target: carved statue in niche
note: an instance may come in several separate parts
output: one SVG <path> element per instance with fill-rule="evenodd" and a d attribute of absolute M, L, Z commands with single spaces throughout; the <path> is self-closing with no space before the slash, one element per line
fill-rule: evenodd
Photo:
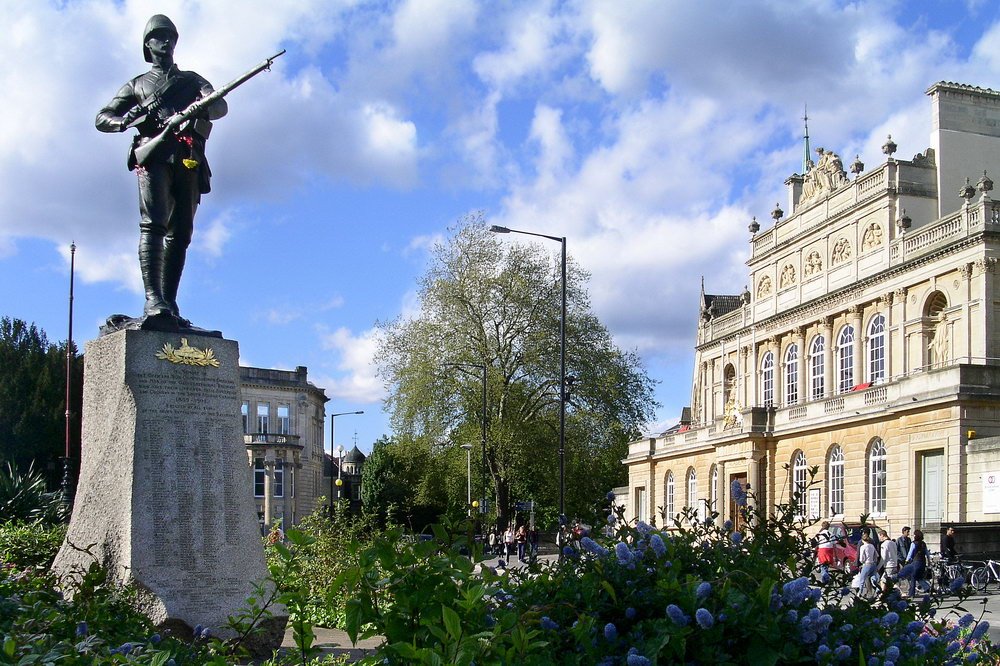
<path fill-rule="evenodd" d="M 878 223 L 873 223 L 864 231 L 862 242 L 862 251 L 866 251 L 881 246 L 883 241 L 883 232 L 881 227 Z"/>
<path fill-rule="evenodd" d="M 807 257 L 804 268 L 804 275 L 806 278 L 822 271 L 823 265 L 822 259 L 820 253 L 814 249 Z"/>
<path fill-rule="evenodd" d="M 771 280 L 769 276 L 763 276 L 758 284 L 757 293 L 758 299 L 764 297 L 769 296 L 772 291 L 772 285 Z"/>
<path fill-rule="evenodd" d="M 809 204 L 831 193 L 849 183 L 842 161 L 837 154 L 821 147 L 816 149 L 818 160 L 808 171 L 804 177 L 801 195 L 798 204 L 802 206 Z"/>
<path fill-rule="evenodd" d="M 940 321 L 935 325 L 932 338 L 928 345 L 929 356 L 930 363 L 933 365 L 943 364 L 949 360 L 949 353 L 950 341 L 949 328 L 947 316 L 942 315 Z"/>
<path fill-rule="evenodd" d="M 724 409 L 724 414 L 723 429 L 742 428 L 743 422 L 742 408 L 739 403 L 735 398 L 730 398 Z"/>
<path fill-rule="evenodd" d="M 795 268 L 791 264 L 787 264 L 782 270 L 779 282 L 779 289 L 783 289 L 791 286 L 795 284 L 796 280 Z"/>
<path fill-rule="evenodd" d="M 840 238 L 835 242 L 831 256 L 831 266 L 835 266 L 850 259 L 852 255 L 851 247 L 849 241 L 845 238 Z"/>

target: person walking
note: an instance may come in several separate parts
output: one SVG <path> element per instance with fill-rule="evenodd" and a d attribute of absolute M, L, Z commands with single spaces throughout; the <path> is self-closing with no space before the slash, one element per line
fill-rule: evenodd
<path fill-rule="evenodd" d="M 537 558 L 539 541 L 539 533 L 536 526 L 532 526 L 528 533 L 528 538 L 530 557 L 533 559 Z"/>
<path fill-rule="evenodd" d="M 909 595 L 911 597 L 915 594 L 917 581 L 923 581 L 926 575 L 927 553 L 928 555 L 927 547 L 924 541 L 924 536 L 921 530 L 915 529 L 913 539 L 905 561 L 907 565 L 913 564 L 914 566 L 912 577 L 910 578 Z"/>
<path fill-rule="evenodd" d="M 835 556 L 834 539 L 830 531 L 830 522 L 824 520 L 821 524 L 821 530 L 816 534 L 817 550 L 817 558 L 822 572 L 827 573 L 829 567 L 836 564 Z"/>
<path fill-rule="evenodd" d="M 898 560 L 902 562 L 906 560 L 912 543 L 909 526 L 904 526 L 901 531 L 901 535 L 896 539 L 898 555 Z"/>
<path fill-rule="evenodd" d="M 515 538 L 515 534 L 513 525 L 510 525 L 504 533 L 504 539 L 505 555 L 508 559 L 513 553 Z"/>
<path fill-rule="evenodd" d="M 866 531 L 862 536 L 861 546 L 859 551 L 858 560 L 860 568 L 860 572 L 855 579 L 855 586 L 858 590 L 858 594 L 863 598 L 869 598 L 874 592 L 872 585 L 872 578 L 876 571 L 878 564 L 878 555 L 875 547 L 869 534 Z"/>
<path fill-rule="evenodd" d="M 525 561 L 525 557 L 527 541 L 527 527 L 522 523 L 517 530 L 515 536 L 515 540 L 517 544 L 518 559 L 521 563 Z"/>
<path fill-rule="evenodd" d="M 959 559 L 959 554 L 957 550 L 955 538 L 955 527 L 948 527 L 942 543 L 942 556 L 944 557 L 947 564 L 956 564 Z"/>
<path fill-rule="evenodd" d="M 894 587 L 897 578 L 899 561 L 896 543 L 890 539 L 887 533 L 884 529 L 880 529 L 878 533 L 881 540 L 880 550 L 881 558 L 879 565 L 882 574 L 882 578 L 881 582 L 883 591 L 888 592 L 893 585 Z"/>

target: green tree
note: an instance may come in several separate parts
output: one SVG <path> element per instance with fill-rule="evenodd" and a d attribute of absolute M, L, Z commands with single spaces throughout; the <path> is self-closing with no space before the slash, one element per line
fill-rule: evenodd
<path fill-rule="evenodd" d="M 50 488 L 58 486 L 62 475 L 61 458 L 65 451 L 65 390 L 66 346 L 51 344 L 42 330 L 21 320 L 4 317 L 0 321 L 0 429 L 0 461 L 7 461 L 24 471 L 34 462 L 34 468 L 44 475 Z M 74 457 L 79 457 L 79 417 L 82 394 L 83 362 L 74 348 L 72 404 L 71 452 Z"/>
<path fill-rule="evenodd" d="M 560 265 L 539 244 L 502 241 L 487 230 L 481 215 L 472 215 L 461 221 L 447 240 L 435 246 L 429 269 L 419 282 L 420 311 L 415 317 L 379 324 L 383 334 L 376 364 L 389 392 L 387 404 L 397 437 L 417 442 L 436 462 L 448 450 L 451 465 L 434 464 L 429 471 L 434 476 L 461 463 L 460 483 L 450 486 L 465 507 L 465 456 L 452 453 L 461 444 L 473 444 L 473 494 L 489 498 L 501 524 L 508 523 L 515 500 L 535 499 L 542 507 L 546 525 L 554 522 L 558 505 L 558 481 Z M 593 517 L 603 494 L 626 478 L 620 462 L 630 441 L 654 411 L 653 386 L 636 354 L 618 349 L 607 330 L 591 311 L 586 285 L 589 276 L 571 260 L 567 268 L 567 373 L 574 378 L 566 417 L 566 508 L 568 516 Z M 475 364 L 487 367 L 488 437 L 481 447 L 482 371 Z M 485 489 L 481 477 L 480 469 L 485 469 Z"/>

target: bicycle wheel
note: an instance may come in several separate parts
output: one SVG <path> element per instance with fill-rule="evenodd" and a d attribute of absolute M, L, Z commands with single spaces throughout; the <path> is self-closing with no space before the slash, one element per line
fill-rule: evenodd
<path fill-rule="evenodd" d="M 990 574 L 989 569 L 985 566 L 975 568 L 971 575 L 971 584 L 973 588 L 980 592 L 984 592 L 990 580 Z"/>

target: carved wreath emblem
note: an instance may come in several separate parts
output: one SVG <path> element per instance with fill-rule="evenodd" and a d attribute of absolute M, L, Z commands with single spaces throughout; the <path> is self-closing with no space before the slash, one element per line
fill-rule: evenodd
<path fill-rule="evenodd" d="M 162 350 L 156 353 L 156 358 L 169 361 L 173 363 L 203 367 L 209 366 L 214 367 L 220 367 L 219 361 L 215 358 L 213 350 L 209 347 L 202 350 L 189 346 L 186 338 L 181 338 L 181 345 L 176 350 L 170 343 L 165 343 Z"/>

